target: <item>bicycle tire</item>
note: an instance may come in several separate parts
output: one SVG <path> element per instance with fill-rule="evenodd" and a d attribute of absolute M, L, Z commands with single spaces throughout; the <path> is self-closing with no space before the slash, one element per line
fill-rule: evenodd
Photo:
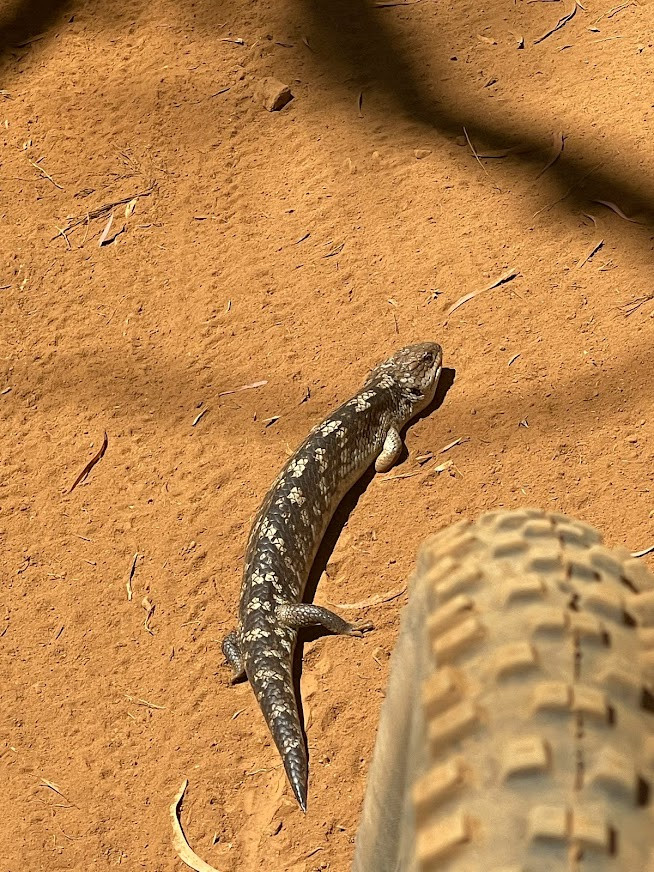
<path fill-rule="evenodd" d="M 462 521 L 428 540 L 421 548 L 391 665 L 355 848 L 353 872 L 637 872 L 654 872 L 654 832 L 651 802 L 654 756 L 654 697 L 649 690 L 654 673 L 654 576 L 624 549 L 607 550 L 594 528 L 562 515 L 526 509 L 488 513 L 473 523 Z"/>

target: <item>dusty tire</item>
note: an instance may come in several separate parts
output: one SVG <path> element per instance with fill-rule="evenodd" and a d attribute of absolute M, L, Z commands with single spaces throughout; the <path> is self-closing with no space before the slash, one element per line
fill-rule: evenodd
<path fill-rule="evenodd" d="M 652 810 L 654 699 L 648 688 L 654 675 L 654 591 L 654 577 L 625 551 L 606 550 L 597 531 L 575 520 L 537 510 L 488 513 L 473 524 L 463 521 L 427 541 L 421 550 L 390 673 L 358 834 L 353 869 L 357 872 L 599 872 L 654 872 L 654 832 Z"/>

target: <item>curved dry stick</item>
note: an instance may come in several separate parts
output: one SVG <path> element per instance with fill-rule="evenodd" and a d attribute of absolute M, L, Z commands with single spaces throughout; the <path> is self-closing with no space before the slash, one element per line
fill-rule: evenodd
<path fill-rule="evenodd" d="M 108 436 L 105 430 L 102 444 L 99 450 L 93 458 L 89 461 L 73 483 L 68 492 L 70 494 L 76 487 L 79 484 L 85 479 L 96 464 L 101 460 L 105 453 L 108 445 Z"/>
<path fill-rule="evenodd" d="M 342 610 L 356 610 L 389 602 L 401 596 L 407 589 L 406 585 L 397 590 L 383 594 L 376 595 L 361 601 L 353 603 L 329 603 Z"/>
<path fill-rule="evenodd" d="M 654 552 L 654 545 L 639 551 L 631 552 L 630 556 L 633 558 L 639 558 L 647 555 Z"/>
<path fill-rule="evenodd" d="M 184 796 L 188 783 L 188 779 L 185 779 L 179 791 L 170 807 L 170 813 L 173 830 L 173 846 L 180 859 L 187 865 L 198 872 L 219 872 L 214 868 L 201 859 L 191 848 L 186 839 L 181 826 L 178 815 L 179 806 Z"/>

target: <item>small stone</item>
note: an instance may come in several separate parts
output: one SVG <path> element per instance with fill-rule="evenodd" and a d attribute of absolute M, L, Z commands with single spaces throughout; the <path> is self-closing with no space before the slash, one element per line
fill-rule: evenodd
<path fill-rule="evenodd" d="M 266 109 L 271 112 L 280 110 L 292 100 L 294 95 L 292 93 L 289 86 L 276 79 L 268 77 L 262 80 L 258 89 L 258 95 Z"/>
<path fill-rule="evenodd" d="M 414 154 L 416 159 L 419 160 L 423 159 L 431 154 L 431 149 L 421 148 L 423 149 L 415 149 Z"/>
<path fill-rule="evenodd" d="M 272 821 L 267 828 L 268 835 L 273 836 L 273 837 L 279 834 L 283 827 L 283 821 Z"/>
<path fill-rule="evenodd" d="M 344 162 L 344 166 L 345 170 L 351 174 L 356 174 L 357 170 L 356 164 L 348 157 Z"/>

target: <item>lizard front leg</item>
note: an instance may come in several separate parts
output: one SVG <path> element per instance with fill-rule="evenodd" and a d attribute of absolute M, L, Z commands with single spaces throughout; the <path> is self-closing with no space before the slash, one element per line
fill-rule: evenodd
<path fill-rule="evenodd" d="M 400 456 L 403 447 L 403 443 L 399 431 L 395 425 L 392 425 L 387 432 L 383 447 L 375 462 L 375 470 L 378 472 L 386 472 L 393 466 Z"/>

